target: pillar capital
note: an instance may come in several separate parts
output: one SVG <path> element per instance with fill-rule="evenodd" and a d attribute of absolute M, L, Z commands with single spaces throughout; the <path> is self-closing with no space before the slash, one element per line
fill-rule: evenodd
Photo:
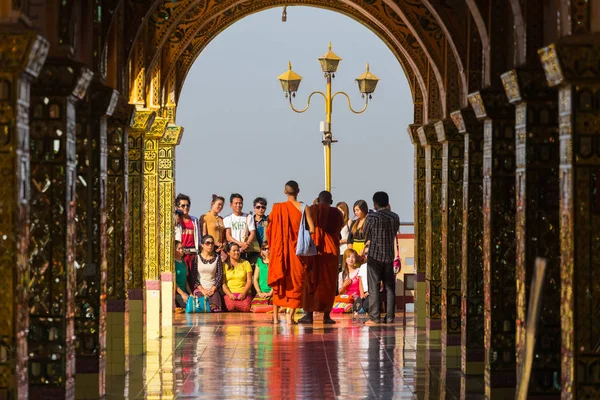
<path fill-rule="evenodd" d="M 465 135 L 463 134 L 467 134 L 477 136 L 483 136 L 483 127 L 481 123 L 477 118 L 472 108 L 466 108 L 451 113 L 451 118 L 456 126 L 459 133 Z"/>
<path fill-rule="evenodd" d="M 467 96 L 470 104 L 475 114 L 478 119 L 484 119 L 489 118 L 497 120 L 507 120 L 514 119 L 514 110 L 508 106 L 505 92 L 489 89 L 482 89 L 482 90 L 472 93 Z"/>
<path fill-rule="evenodd" d="M 79 100 L 84 98 L 94 75 L 92 71 L 84 65 L 78 62 L 63 58 L 49 58 L 46 62 L 41 70 L 36 84 L 32 86 L 32 95 L 49 96 L 72 96 Z"/>
<path fill-rule="evenodd" d="M 89 102 L 91 107 L 91 111 L 94 115 L 111 116 L 115 110 L 116 107 L 119 100 L 119 92 L 111 87 L 105 85 L 95 78 L 89 86 L 91 97 Z"/>
<path fill-rule="evenodd" d="M 158 140 L 162 139 L 166 132 L 168 123 L 169 123 L 169 118 L 156 117 L 155 118 L 148 131 L 144 133 L 144 137 L 147 138 Z"/>
<path fill-rule="evenodd" d="M 183 135 L 184 129 L 182 126 L 173 125 L 169 124 L 166 129 L 166 131 L 159 143 L 161 145 L 167 145 L 176 146 L 180 144 Z"/>
<path fill-rule="evenodd" d="M 407 132 L 412 144 L 420 146 L 421 145 L 418 134 L 418 128 L 422 125 L 418 124 L 410 124 L 407 129 Z"/>
<path fill-rule="evenodd" d="M 460 141 L 465 139 L 459 134 L 457 129 L 454 123 L 451 119 L 445 119 L 434 124 L 438 142 L 442 143 L 446 141 Z"/>
<path fill-rule="evenodd" d="M 134 131 L 142 132 L 150 130 L 153 124 L 157 114 L 153 111 L 145 109 L 138 109 L 136 108 L 134 112 L 132 117 L 133 119 L 133 123 L 131 127 Z"/>
<path fill-rule="evenodd" d="M 0 48 L 3 54 L 2 69 L 14 72 L 23 71 L 34 77 L 38 76 L 43 66 L 47 56 L 49 47 L 49 42 L 34 30 L 28 30 L 18 25 L 13 26 L 3 26 L 4 30 L 0 32 Z"/>
<path fill-rule="evenodd" d="M 135 120 L 136 110 L 134 105 L 129 104 L 126 98 L 120 94 L 118 94 L 116 102 L 115 107 L 112 112 L 108 121 L 108 125 L 118 125 L 123 128 L 132 128 L 134 124 Z"/>
<path fill-rule="evenodd" d="M 592 35 L 587 35 L 566 37 L 561 39 L 557 42 L 538 50 L 543 69 L 544 69 L 548 85 L 552 87 L 567 83 L 580 83 L 591 82 L 600 80 L 600 69 L 598 66 L 598 60 L 600 56 L 600 34 L 594 34 Z"/>
<path fill-rule="evenodd" d="M 435 123 L 433 122 L 428 124 L 420 126 L 417 130 L 418 135 L 421 145 L 425 147 L 437 143 L 437 136 L 436 132 Z"/>
<path fill-rule="evenodd" d="M 508 71 L 500 76 L 509 102 L 513 104 L 518 104 L 524 101 L 531 100 L 550 99 L 556 96 L 555 91 L 547 86 L 545 81 L 544 72 L 541 68 L 519 68 Z"/>

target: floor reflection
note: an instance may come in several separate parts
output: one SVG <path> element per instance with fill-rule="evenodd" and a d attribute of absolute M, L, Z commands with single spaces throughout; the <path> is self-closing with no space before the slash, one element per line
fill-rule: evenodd
<path fill-rule="evenodd" d="M 163 329 L 163 338 L 146 343 L 147 355 L 130 357 L 130 370 L 127 376 L 108 376 L 108 399 L 251 399 L 262 398 L 285 399 L 439 399 L 442 393 L 446 399 L 460 399 L 460 374 L 449 370 L 441 380 L 441 356 L 439 346 L 426 342 L 425 335 L 415 330 L 412 317 L 408 317 L 406 327 L 400 323 L 368 328 L 347 316 L 339 317 L 336 326 L 327 326 L 317 323 L 313 326 L 271 325 L 269 315 L 233 314 L 176 314 L 173 329 Z"/>

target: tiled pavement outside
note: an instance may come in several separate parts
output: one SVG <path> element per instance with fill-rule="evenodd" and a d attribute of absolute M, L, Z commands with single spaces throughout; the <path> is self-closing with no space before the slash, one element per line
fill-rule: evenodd
<path fill-rule="evenodd" d="M 482 393 L 483 379 L 462 380 L 458 369 L 443 369 L 439 343 L 427 343 L 424 332 L 417 332 L 414 327 L 412 314 L 408 315 L 405 327 L 400 313 L 395 324 L 368 327 L 346 315 L 337 317 L 338 324 L 326 327 L 319 320 L 312 326 L 282 324 L 276 327 L 270 323 L 271 315 L 256 315 L 248 313 L 225 313 L 221 314 L 174 314 L 173 327 L 164 329 L 162 339 L 148 342 L 145 356 L 129 356 L 130 372 L 125 376 L 107 376 L 107 399 L 252 399 L 261 398 L 286 399 L 461 399 L 461 382 L 463 386 L 462 398 L 479 399 L 483 395 L 467 394 L 464 388 L 471 387 Z M 459 365 L 459 360 L 449 359 L 446 365 Z M 440 376 L 442 370 L 447 370 L 444 377 Z"/>

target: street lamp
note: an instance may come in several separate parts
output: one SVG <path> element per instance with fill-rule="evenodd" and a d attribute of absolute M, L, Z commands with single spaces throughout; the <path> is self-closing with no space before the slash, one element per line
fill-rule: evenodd
<path fill-rule="evenodd" d="M 293 100 L 299 88 L 302 77 L 292 70 L 291 62 L 288 62 L 288 71 L 282 74 L 278 77 L 285 95 L 289 100 L 290 106 L 292 110 L 298 113 L 303 113 L 308 110 L 312 96 L 319 93 L 325 99 L 325 107 L 326 121 L 321 123 L 321 131 L 323 134 L 323 138 L 325 166 L 325 187 L 327 191 L 331 191 L 331 144 L 338 141 L 333 139 L 331 128 L 332 103 L 335 96 L 342 95 L 346 97 L 349 109 L 356 114 L 361 114 L 366 111 L 368 104 L 377 85 L 379 79 L 369 71 L 369 64 L 367 63 L 365 72 L 356 79 L 360 93 L 365 100 L 365 104 L 363 109 L 359 111 L 353 109 L 348 94 L 341 91 L 332 95 L 331 81 L 335 77 L 335 73 L 342 58 L 333 53 L 330 42 L 327 53 L 318 58 L 322 70 L 326 79 L 326 92 L 314 91 L 309 95 L 306 107 L 300 110 L 296 109 L 293 105 Z"/>

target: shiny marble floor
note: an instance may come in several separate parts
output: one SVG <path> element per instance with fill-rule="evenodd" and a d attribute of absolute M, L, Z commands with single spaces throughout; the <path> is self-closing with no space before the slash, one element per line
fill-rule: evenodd
<path fill-rule="evenodd" d="M 270 314 L 260 315 L 237 313 L 217 314 L 175 314 L 172 328 L 164 329 L 162 339 L 147 342 L 147 353 L 143 356 L 129 356 L 129 373 L 124 376 L 107 376 L 107 399 L 114 399 L 398 399 L 479 399 L 483 390 L 483 382 L 477 379 L 466 381 L 459 371 L 460 360 L 456 357 L 442 357 L 439 344 L 427 343 L 424 333 L 416 331 L 412 314 L 407 315 L 405 326 L 399 313 L 395 324 L 367 327 L 350 316 L 336 316 L 337 324 L 325 326 L 318 321 L 312 326 L 283 324 L 276 326 L 270 324 Z"/>

